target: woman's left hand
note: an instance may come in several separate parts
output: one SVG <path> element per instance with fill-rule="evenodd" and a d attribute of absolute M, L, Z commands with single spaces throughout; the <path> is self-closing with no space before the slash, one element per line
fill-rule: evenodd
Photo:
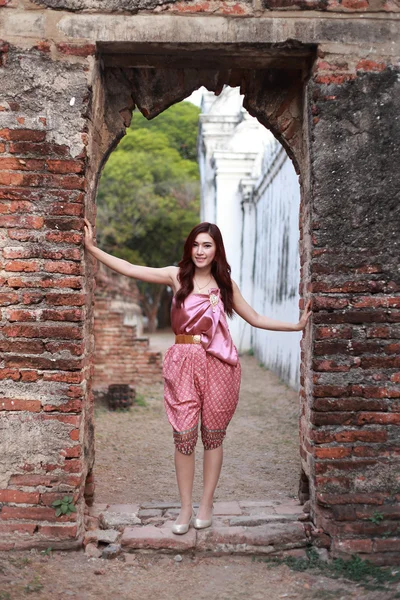
<path fill-rule="evenodd" d="M 299 322 L 298 321 L 297 330 L 301 331 L 305 328 L 309 318 L 313 312 L 310 310 L 311 306 L 311 300 L 308 300 Z"/>

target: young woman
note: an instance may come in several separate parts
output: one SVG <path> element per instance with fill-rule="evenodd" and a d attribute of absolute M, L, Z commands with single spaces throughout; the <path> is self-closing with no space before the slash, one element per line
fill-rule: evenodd
<path fill-rule="evenodd" d="M 165 409 L 172 428 L 175 446 L 175 469 L 181 501 L 181 511 L 173 526 L 173 533 L 186 534 L 192 521 L 195 528 L 202 529 L 211 525 L 214 493 L 219 479 L 223 457 L 222 443 L 238 402 L 241 373 L 237 350 L 230 335 L 226 316 L 232 316 L 234 311 L 252 326 L 264 329 L 287 332 L 304 330 L 310 314 L 310 300 L 307 304 L 300 320 L 297 324 L 283 322 L 259 315 L 243 298 L 238 287 L 231 277 L 220 230 L 214 223 L 202 223 L 193 228 L 184 245 L 183 257 L 178 266 L 155 268 L 134 265 L 108 254 L 96 247 L 90 223 L 85 218 L 85 247 L 94 257 L 121 274 L 141 280 L 170 286 L 174 293 L 171 310 L 172 327 L 176 336 L 174 345 L 169 348 L 165 354 L 163 368 Z M 201 417 L 201 440 L 204 447 L 203 478 L 203 492 L 197 516 L 193 519 L 192 496 L 195 463 L 194 451 L 198 437 L 198 425 Z"/>

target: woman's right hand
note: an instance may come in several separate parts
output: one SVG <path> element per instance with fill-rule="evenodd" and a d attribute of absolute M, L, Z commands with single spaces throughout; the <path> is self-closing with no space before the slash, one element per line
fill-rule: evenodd
<path fill-rule="evenodd" d="M 84 239 L 85 247 L 89 250 L 95 246 L 95 240 L 92 226 L 91 225 L 87 218 L 84 218 L 84 224 L 85 222 L 84 231 Z"/>

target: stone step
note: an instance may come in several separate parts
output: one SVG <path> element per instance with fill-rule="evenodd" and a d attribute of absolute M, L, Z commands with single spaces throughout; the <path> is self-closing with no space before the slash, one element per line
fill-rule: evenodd
<path fill-rule="evenodd" d="M 155 502 L 143 504 L 93 505 L 86 516 L 87 530 L 84 541 L 88 554 L 111 557 L 118 555 L 114 550 L 104 553 L 105 544 L 120 544 L 122 551 L 128 553 L 144 551 L 169 552 L 182 552 L 189 551 L 210 554 L 238 553 L 243 554 L 275 554 L 304 548 L 310 543 L 306 533 L 307 528 L 304 522 L 308 518 L 299 502 L 291 499 L 282 500 L 214 502 L 213 523 L 211 527 L 203 530 L 196 530 L 191 526 L 187 534 L 179 535 L 172 533 L 172 526 L 180 509 L 180 504 L 168 502 Z"/>
<path fill-rule="evenodd" d="M 197 552 L 217 555 L 226 553 L 266 555 L 296 548 L 303 548 L 309 544 L 303 524 L 297 521 L 268 523 L 256 526 L 215 526 L 202 530 L 196 530 L 192 526 L 186 534 L 178 535 L 172 533 L 172 527 L 173 521 L 168 521 L 160 527 L 149 525 L 141 527 L 125 527 L 119 542 L 124 552 L 133 552 L 143 550 L 148 550 L 168 552 L 183 552 L 191 550 Z"/>

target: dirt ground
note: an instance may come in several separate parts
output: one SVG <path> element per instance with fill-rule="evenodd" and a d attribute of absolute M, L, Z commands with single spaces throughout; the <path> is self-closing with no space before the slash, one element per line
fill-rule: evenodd
<path fill-rule="evenodd" d="M 68 552 L 54 551 L 47 555 L 42 551 L 0 552 L 0 600 L 19 600 L 29 597 L 50 600 L 73 598 L 80 600 L 133 600 L 137 599 L 172 600 L 273 600 L 278 599 L 319 600 L 389 600 L 400 597 L 400 586 L 387 591 L 366 589 L 362 585 L 342 579 L 333 579 L 314 571 L 296 572 L 284 564 L 271 565 L 260 558 L 241 556 L 207 557 L 184 555 L 179 562 L 174 555 L 152 554 L 133 554 L 110 561 L 87 557 L 83 551 Z M 229 427 L 224 446 L 224 464 L 215 500 L 255 500 L 296 497 L 300 468 L 298 449 L 298 403 L 297 394 L 279 382 L 275 376 L 258 365 L 254 357 L 242 356 L 243 370 L 241 395 L 237 411 Z M 126 413 L 110 413 L 103 407 L 96 407 L 96 503 L 139 503 L 157 501 L 178 501 L 173 462 L 173 446 L 171 428 L 164 414 L 161 384 L 150 388 L 138 388 L 141 405 Z M 197 449 L 197 468 L 194 501 L 199 501 L 201 485 L 201 443 L 200 438 Z M 169 336 L 165 336 L 155 340 L 156 347 L 164 348 Z"/>

